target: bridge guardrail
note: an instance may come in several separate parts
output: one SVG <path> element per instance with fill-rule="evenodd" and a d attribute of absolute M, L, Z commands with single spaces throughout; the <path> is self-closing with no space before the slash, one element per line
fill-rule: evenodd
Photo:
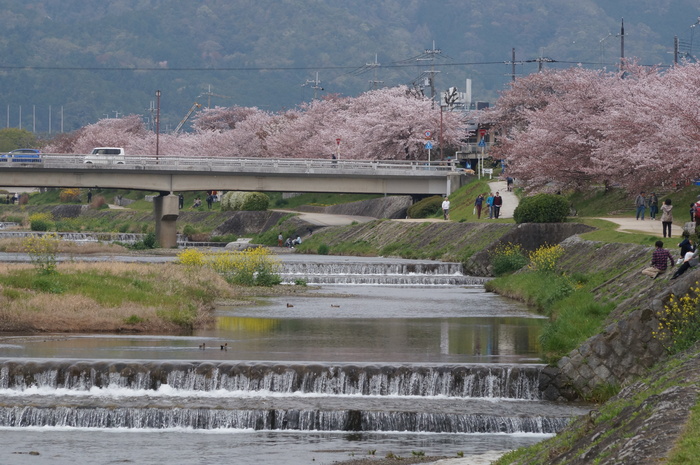
<path fill-rule="evenodd" d="M 0 164 L 0 171 L 4 168 L 64 168 L 92 170 L 117 169 L 181 170 L 186 171 L 200 170 L 205 171 L 226 171 L 239 170 L 245 172 L 316 173 L 327 174 L 337 170 L 352 174 L 381 174 L 435 176 L 443 176 L 448 173 L 458 171 L 453 163 L 441 161 L 437 162 L 390 160 L 342 160 L 303 158 L 246 158 L 212 157 L 146 156 L 125 156 L 125 164 L 104 164 L 94 165 L 84 164 L 84 154 L 42 154 L 41 163 L 24 163 Z"/>

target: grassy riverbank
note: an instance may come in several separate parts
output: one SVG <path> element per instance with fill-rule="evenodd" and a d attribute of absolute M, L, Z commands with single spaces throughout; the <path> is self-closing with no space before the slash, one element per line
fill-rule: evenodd
<path fill-rule="evenodd" d="M 93 263 L 67 263 L 58 265 L 57 272 L 49 275 L 40 273 L 31 265 L 15 264 L 0 264 L 0 332 L 124 332 L 179 333 L 206 326 L 212 323 L 211 311 L 216 300 L 234 297 L 233 289 L 216 273 L 203 269 L 196 273 L 175 264 L 143 264 L 108 262 Z"/>

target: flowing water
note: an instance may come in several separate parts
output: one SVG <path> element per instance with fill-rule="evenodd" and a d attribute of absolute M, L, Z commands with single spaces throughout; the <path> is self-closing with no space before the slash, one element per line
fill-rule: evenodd
<path fill-rule="evenodd" d="M 587 409 L 539 400 L 539 336 L 543 320 L 521 305 L 482 290 L 483 279 L 463 276 L 458 265 L 416 261 L 295 256 L 285 257 L 284 280 L 325 283 L 308 294 L 269 299 L 265 304 L 219 308 L 217 327 L 188 336 L 132 336 L 95 335 L 11 336 L 0 341 L 0 463 L 159 463 L 327 464 L 368 455 L 464 455 L 470 464 L 480 455 L 493 456 L 513 448 L 537 442 L 561 429 L 571 416 L 584 413 Z"/>

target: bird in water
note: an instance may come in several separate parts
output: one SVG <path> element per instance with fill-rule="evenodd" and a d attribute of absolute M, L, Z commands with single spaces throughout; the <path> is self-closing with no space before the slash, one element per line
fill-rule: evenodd
<path fill-rule="evenodd" d="M 288 303 L 286 304 L 287 308 L 291 308 L 295 306 L 289 303 Z"/>
<path fill-rule="evenodd" d="M 331 304 L 331 307 L 336 308 L 340 308 L 340 305 L 335 305 Z"/>
<path fill-rule="evenodd" d="M 221 350 L 222 350 L 226 351 L 227 349 L 227 343 L 223 344 L 225 345 L 221 345 Z"/>
<path fill-rule="evenodd" d="M 203 343 L 199 345 L 199 349 L 204 350 L 206 349 L 206 347 L 205 343 Z"/>

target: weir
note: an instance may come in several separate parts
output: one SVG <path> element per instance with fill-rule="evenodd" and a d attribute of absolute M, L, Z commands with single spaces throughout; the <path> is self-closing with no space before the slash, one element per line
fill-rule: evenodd
<path fill-rule="evenodd" d="M 538 400 L 538 378 L 542 366 L 442 366 L 325 364 L 217 363 L 204 362 L 174 363 L 165 362 L 25 361 L 3 360 L 0 366 L 0 427 L 40 426 L 90 428 L 170 428 L 328 431 L 466 433 L 553 433 L 564 427 L 572 413 L 570 408 Z M 503 398 L 512 399 L 505 402 L 493 402 Z"/>
<path fill-rule="evenodd" d="M 298 279 L 303 279 L 309 284 L 402 285 L 426 285 L 479 286 L 484 284 L 489 278 L 464 275 L 462 264 L 441 262 L 427 263 L 365 263 L 361 262 L 327 263 L 285 262 L 282 266 L 281 276 L 284 283 L 293 283 Z"/>
<path fill-rule="evenodd" d="M 409 365 L 367 365 L 345 364 L 330 365 L 318 364 L 281 364 L 242 362 L 235 363 L 189 362 L 182 363 L 164 362 L 42 361 L 20 362 L 7 360 L 0 362 L 0 389 L 25 390 L 32 387 L 86 391 L 95 388 L 115 387 L 136 390 L 157 390 L 165 384 L 174 389 L 197 391 L 264 391 L 274 393 L 309 393 L 331 395 L 483 397 L 537 400 L 539 396 L 539 376 L 543 365 L 451 365 L 431 366 Z"/>

